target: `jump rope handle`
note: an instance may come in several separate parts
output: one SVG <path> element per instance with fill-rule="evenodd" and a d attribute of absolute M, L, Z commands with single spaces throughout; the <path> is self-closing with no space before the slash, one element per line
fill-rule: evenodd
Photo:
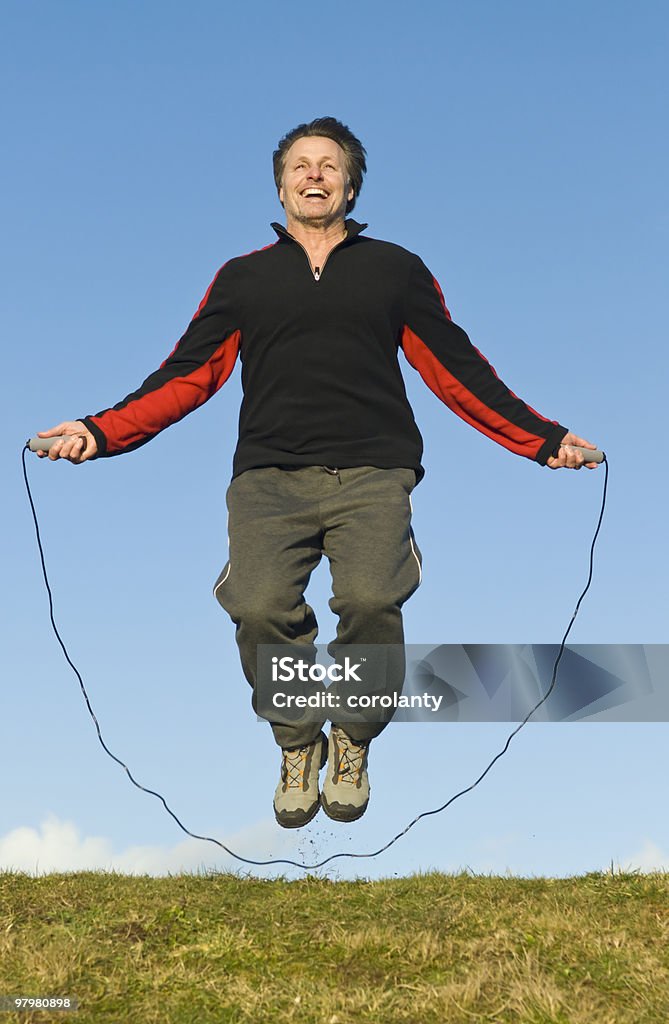
<path fill-rule="evenodd" d="M 565 447 L 569 447 L 582 454 L 586 463 L 601 463 L 605 461 L 605 454 L 603 451 L 596 449 L 589 449 L 584 447 L 573 445 L 569 445 Z"/>
<path fill-rule="evenodd" d="M 36 436 L 31 438 L 27 443 L 27 446 L 31 452 L 48 451 L 56 441 L 69 439 L 70 435 L 60 435 L 49 438 L 40 438 Z"/>

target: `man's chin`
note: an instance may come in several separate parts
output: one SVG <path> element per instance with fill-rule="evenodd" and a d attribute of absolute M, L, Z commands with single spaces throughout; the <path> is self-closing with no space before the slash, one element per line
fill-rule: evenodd
<path fill-rule="evenodd" d="M 339 222 L 344 220 L 344 215 L 334 212 L 319 214 L 315 212 L 311 213 L 299 211 L 293 215 L 293 219 L 305 227 L 327 228 Z"/>

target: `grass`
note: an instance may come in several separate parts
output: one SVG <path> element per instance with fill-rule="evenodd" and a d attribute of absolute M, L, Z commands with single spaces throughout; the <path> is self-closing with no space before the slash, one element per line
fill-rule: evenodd
<path fill-rule="evenodd" d="M 434 874 L 382 881 L 262 880 L 225 874 L 155 878 L 92 872 L 34 877 L 8 872 L 0 875 L 0 995 L 77 996 L 78 1012 L 0 1012 L 0 1021 L 169 1024 L 297 1022 L 304 1024 L 445 1024 L 521 1024 L 666 1024 L 669 1020 L 669 874 L 593 874 L 570 879 L 526 879 Z"/>

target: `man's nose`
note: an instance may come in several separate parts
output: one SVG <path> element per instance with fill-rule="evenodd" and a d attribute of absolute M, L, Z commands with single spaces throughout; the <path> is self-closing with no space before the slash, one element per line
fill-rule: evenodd
<path fill-rule="evenodd" d="M 312 166 L 307 173 L 307 177 L 315 180 L 319 180 L 323 177 L 321 168 L 318 166 Z"/>

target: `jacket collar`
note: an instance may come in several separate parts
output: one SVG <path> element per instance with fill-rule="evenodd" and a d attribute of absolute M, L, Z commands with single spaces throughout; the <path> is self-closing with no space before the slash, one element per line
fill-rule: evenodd
<path fill-rule="evenodd" d="M 344 241 L 347 242 L 358 236 L 363 231 L 368 227 L 368 225 L 359 223 L 352 219 L 346 219 L 345 224 L 347 235 Z M 272 222 L 271 226 L 280 238 L 290 241 L 295 241 L 294 237 L 288 232 L 284 226 L 276 222 Z"/>

